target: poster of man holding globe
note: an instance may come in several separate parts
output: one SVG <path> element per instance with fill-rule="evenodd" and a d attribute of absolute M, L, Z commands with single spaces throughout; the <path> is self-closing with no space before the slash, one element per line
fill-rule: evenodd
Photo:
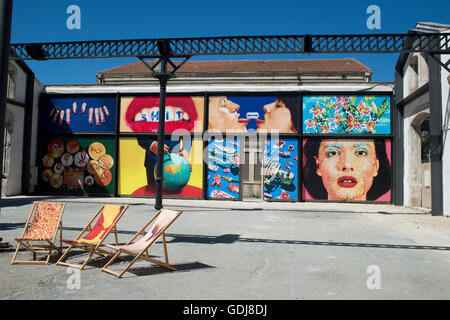
<path fill-rule="evenodd" d="M 201 198 L 203 193 L 202 188 L 203 180 L 202 159 L 202 140 L 192 140 L 181 137 L 173 140 L 167 138 L 164 143 L 163 186 L 163 193 L 165 197 L 171 197 L 178 198 L 182 197 L 189 198 Z M 119 169 L 118 193 L 122 195 L 145 196 L 155 196 L 156 192 L 155 172 L 157 161 L 157 137 L 141 137 L 137 138 L 125 137 L 120 139 L 119 146 L 119 159 L 122 159 L 122 164 Z"/>

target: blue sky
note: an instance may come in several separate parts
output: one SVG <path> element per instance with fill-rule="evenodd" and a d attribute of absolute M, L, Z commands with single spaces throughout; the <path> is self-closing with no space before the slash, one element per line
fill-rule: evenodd
<path fill-rule="evenodd" d="M 24 0 L 14 0 L 11 43 L 128 39 L 175 38 L 189 37 L 255 35 L 336 34 L 405 33 L 414 27 L 417 22 L 434 22 L 450 24 L 450 1 L 435 0 L 421 1 L 391 1 L 355 0 L 342 1 L 332 0 L 317 1 L 279 0 L 273 2 L 248 0 L 206 1 L 202 0 L 180 1 L 160 1 L 50 0 L 34 1 Z M 95 74 L 99 71 L 138 60 L 133 58 L 111 58 L 107 59 L 68 60 L 37 62 L 27 62 L 38 78 L 43 84 L 95 83 Z M 394 68 L 399 54 L 346 54 L 322 55 L 286 54 L 280 55 L 194 57 L 192 60 L 270 59 L 296 59 L 341 58 L 354 57 L 375 71 L 372 80 L 380 82 L 394 80 Z M 70 15 L 65 12 L 70 5 L 78 5 L 81 10 L 81 30 L 69 30 L 66 25 L 66 20 Z M 365 12 L 370 5 L 378 5 L 381 10 L 381 30 L 368 30 L 366 22 L 370 15 Z"/>

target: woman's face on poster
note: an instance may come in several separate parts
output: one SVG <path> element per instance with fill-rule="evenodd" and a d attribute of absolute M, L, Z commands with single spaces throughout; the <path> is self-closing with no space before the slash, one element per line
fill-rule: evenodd
<path fill-rule="evenodd" d="M 379 166 L 379 162 L 376 156 L 375 145 L 373 140 L 336 140 L 328 139 L 321 142 L 316 160 L 317 170 L 317 174 L 322 177 L 323 184 L 328 193 L 328 200 L 356 200 L 365 201 L 367 193 L 371 187 L 374 179 L 378 174 Z"/>
<path fill-rule="evenodd" d="M 283 101 L 277 99 L 277 100 L 271 103 L 264 106 L 265 113 L 263 122 L 259 123 L 258 130 L 268 130 L 266 131 L 274 130 L 278 130 L 283 133 L 289 133 L 293 132 L 292 129 L 293 126 L 291 113 Z"/>

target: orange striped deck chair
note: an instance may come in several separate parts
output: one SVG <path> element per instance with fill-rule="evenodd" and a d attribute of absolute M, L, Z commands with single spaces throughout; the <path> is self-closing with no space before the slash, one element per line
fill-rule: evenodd
<path fill-rule="evenodd" d="M 49 202 L 34 202 L 23 231 L 21 237 L 15 239 L 18 243 L 17 247 L 12 260 L 11 264 L 48 264 L 52 253 L 55 251 L 62 253 L 62 217 L 65 206 L 65 203 Z M 16 260 L 19 249 L 22 246 L 33 253 L 33 260 L 21 261 Z M 43 253 L 47 254 L 46 260 L 36 260 L 36 253 Z M 59 230 L 60 236 L 59 246 L 56 245 L 56 238 Z"/>
<path fill-rule="evenodd" d="M 137 260 L 141 259 L 158 265 L 173 271 L 177 270 L 173 266 L 169 265 L 167 249 L 165 236 L 165 232 L 183 211 L 174 211 L 161 209 L 123 246 L 106 245 L 107 247 L 116 251 L 116 253 L 106 265 L 101 270 L 120 278 Z M 154 259 L 149 257 L 148 251 L 149 247 L 155 243 L 160 237 L 162 238 L 165 258 L 164 262 Z M 134 259 L 120 272 L 115 272 L 107 268 L 122 254 L 134 256 Z M 147 233 L 145 229 L 153 222 L 154 222 Z M 142 236 L 138 241 L 134 242 L 140 234 Z"/>
<path fill-rule="evenodd" d="M 105 204 L 100 209 L 76 238 L 75 240 L 69 240 L 63 239 L 61 241 L 69 244 L 68 248 L 57 262 L 57 265 L 61 265 L 71 267 L 78 268 L 82 270 L 92 258 L 95 254 L 103 256 L 111 256 L 112 254 L 108 251 L 101 248 L 104 241 L 113 230 L 114 232 L 116 245 L 118 245 L 117 227 L 117 223 L 128 208 L 128 206 L 118 205 L 111 205 Z M 70 251 L 74 247 L 90 252 L 88 258 L 81 264 L 72 264 L 63 262 Z M 95 219 L 97 221 L 92 228 L 92 225 Z"/>

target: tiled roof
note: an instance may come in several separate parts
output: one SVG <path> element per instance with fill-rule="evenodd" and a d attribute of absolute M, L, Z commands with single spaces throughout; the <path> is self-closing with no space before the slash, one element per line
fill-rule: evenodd
<path fill-rule="evenodd" d="M 353 58 L 347 59 L 334 59 L 302 60 L 241 60 L 219 61 L 187 61 L 176 73 L 245 73 L 268 72 L 287 72 L 310 73 L 372 73 L 372 70 Z M 98 75 L 127 74 L 145 74 L 150 72 L 143 62 L 139 61 L 99 72 Z M 145 61 L 152 67 L 154 61 Z M 176 61 L 177 64 L 181 62 Z"/>

